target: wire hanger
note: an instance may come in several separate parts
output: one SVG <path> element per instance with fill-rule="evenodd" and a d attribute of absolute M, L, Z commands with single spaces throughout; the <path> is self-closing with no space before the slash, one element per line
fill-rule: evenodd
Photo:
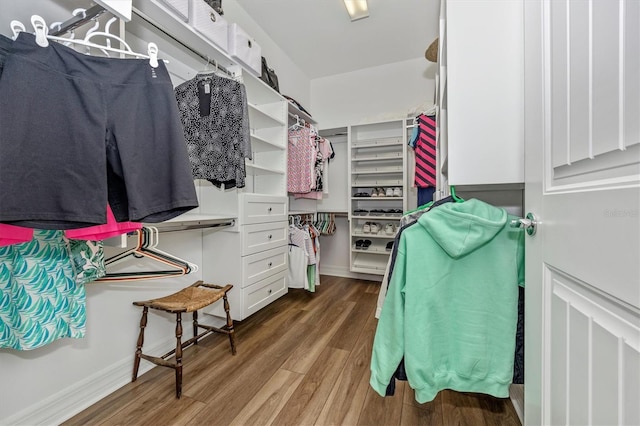
<path fill-rule="evenodd" d="M 54 36 L 48 34 L 49 29 L 44 19 L 38 15 L 31 16 L 31 22 L 35 31 L 36 43 L 43 48 L 49 46 L 49 40 L 57 41 L 63 43 L 70 43 L 100 50 L 108 55 L 108 52 L 118 53 L 139 58 L 149 59 L 150 66 L 154 68 L 158 68 L 158 48 L 156 44 L 152 42 L 148 43 L 147 50 L 147 54 L 138 53 L 133 51 L 129 45 L 121 38 L 107 32 L 97 31 L 97 25 L 90 29 L 84 39 L 70 39 L 62 37 Z M 105 45 L 96 44 L 90 40 L 97 36 L 104 36 L 109 42 Z M 124 49 L 118 49 L 111 46 L 110 38 L 121 43 Z M 99 22 L 95 22 L 99 27 Z"/>

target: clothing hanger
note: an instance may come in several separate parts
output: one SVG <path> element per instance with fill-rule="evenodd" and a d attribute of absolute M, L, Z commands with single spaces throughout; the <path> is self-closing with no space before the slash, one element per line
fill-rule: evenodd
<path fill-rule="evenodd" d="M 71 43 L 77 45 L 98 49 L 105 53 L 109 52 L 118 53 L 131 56 L 138 58 L 149 59 L 150 66 L 154 68 L 158 68 L 158 48 L 156 44 L 152 42 L 148 43 L 147 50 L 147 54 L 138 53 L 133 51 L 129 45 L 121 38 L 115 35 L 101 31 L 89 30 L 84 39 L 70 39 L 62 37 L 54 36 L 48 34 L 49 29 L 44 19 L 38 15 L 31 16 L 31 22 L 35 32 L 36 42 L 40 47 L 47 47 L 49 44 L 49 40 L 57 41 L 63 43 Z M 110 46 L 110 42 L 106 45 L 95 44 L 91 39 L 97 36 L 102 36 L 108 39 L 112 39 L 121 43 L 124 49 L 115 48 Z"/>
<path fill-rule="evenodd" d="M 132 248 L 104 260 L 105 266 L 116 264 L 132 256 L 140 259 L 144 257 L 174 268 L 169 270 L 140 271 L 115 273 L 108 273 L 97 281 L 114 281 L 137 280 L 151 279 L 177 276 L 181 276 L 198 270 L 197 265 L 188 262 L 155 248 L 159 240 L 156 235 L 160 232 L 156 228 L 144 227 L 136 232 L 136 245 Z"/>
<path fill-rule="evenodd" d="M 159 229 L 154 226 L 147 226 L 143 228 L 148 229 L 152 238 L 152 243 L 149 248 L 144 250 L 156 255 L 163 257 L 168 260 L 171 260 L 177 262 L 182 262 L 187 265 L 188 269 L 187 273 L 192 272 L 197 272 L 199 268 L 198 265 L 182 259 L 176 256 L 163 251 L 157 248 L 159 241 Z"/>
<path fill-rule="evenodd" d="M 464 199 L 461 198 L 456 195 L 455 188 L 452 184 L 449 188 L 450 188 L 450 194 L 455 202 L 464 202 Z"/>
<path fill-rule="evenodd" d="M 20 32 L 22 32 L 26 31 L 26 28 L 22 22 L 16 20 L 12 20 L 10 23 L 10 27 L 12 31 L 13 34 L 12 39 L 15 40 Z"/>

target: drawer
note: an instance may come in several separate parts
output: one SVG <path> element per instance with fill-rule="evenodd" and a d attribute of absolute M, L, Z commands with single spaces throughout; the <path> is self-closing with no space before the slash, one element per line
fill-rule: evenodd
<path fill-rule="evenodd" d="M 287 245 L 288 237 L 288 222 L 276 222 L 270 223 L 241 226 L 242 244 L 242 255 L 244 256 Z"/>
<path fill-rule="evenodd" d="M 284 271 L 260 281 L 248 287 L 242 289 L 243 295 L 243 318 L 245 318 L 287 293 L 286 277 L 287 273 Z"/>
<path fill-rule="evenodd" d="M 250 224 L 270 222 L 276 222 L 287 221 L 287 198 L 274 196 L 245 196 L 243 200 L 241 217 L 242 215 L 242 220 L 241 224 Z"/>
<path fill-rule="evenodd" d="M 202 0 L 189 0 L 189 23 L 200 33 L 226 52 L 228 44 L 228 22 L 223 18 Z"/>
<path fill-rule="evenodd" d="M 160 2 L 164 4 L 171 12 L 184 22 L 188 22 L 189 10 L 189 0 L 160 0 Z"/>
<path fill-rule="evenodd" d="M 236 23 L 231 23 L 228 27 L 228 52 L 232 57 L 236 59 L 246 67 L 249 72 L 259 77 L 262 71 L 261 54 L 261 46 L 251 37 Z"/>
<path fill-rule="evenodd" d="M 242 258 L 243 266 L 243 278 L 241 284 L 243 288 L 277 273 L 283 271 L 287 270 L 287 246 L 282 246 L 277 248 L 253 254 Z"/>

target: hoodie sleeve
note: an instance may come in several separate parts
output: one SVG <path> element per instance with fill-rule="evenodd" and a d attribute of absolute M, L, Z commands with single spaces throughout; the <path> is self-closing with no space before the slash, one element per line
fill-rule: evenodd
<path fill-rule="evenodd" d="M 370 385 L 380 396 L 385 396 L 386 389 L 404 354 L 404 318 L 406 263 L 405 239 L 401 236 L 395 265 L 378 323 L 374 340 L 371 362 L 371 370 Z"/>

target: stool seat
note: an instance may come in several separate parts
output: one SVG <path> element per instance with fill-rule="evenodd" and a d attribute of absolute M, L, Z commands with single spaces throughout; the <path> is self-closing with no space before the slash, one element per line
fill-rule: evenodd
<path fill-rule="evenodd" d="M 157 365 L 174 369 L 176 376 L 176 397 L 180 399 L 182 391 L 182 350 L 192 344 L 197 345 L 200 338 L 212 333 L 220 333 L 228 335 L 231 347 L 232 356 L 236 354 L 233 322 L 231 318 L 227 294 L 233 287 L 229 284 L 222 286 L 197 281 L 190 286 L 168 296 L 150 300 L 133 302 L 134 305 L 143 307 L 133 369 L 132 382 L 136 381 L 141 359 L 149 361 Z M 176 315 L 176 326 L 175 330 L 176 348 L 159 357 L 142 353 L 144 341 L 144 332 L 147 325 L 147 316 L 149 308 L 165 311 Z M 216 302 L 223 298 L 226 317 L 226 325 L 218 327 L 198 323 L 198 310 Z M 181 313 L 193 313 L 193 337 L 183 342 L 182 337 L 183 331 Z M 176 356 L 174 361 L 166 361 L 172 356 Z M 205 329 L 202 333 L 198 334 L 199 329 Z"/>
<path fill-rule="evenodd" d="M 203 283 L 201 280 L 192 285 L 181 290 L 173 294 L 160 298 L 143 301 L 137 301 L 132 303 L 137 306 L 146 306 L 150 308 L 166 311 L 171 313 L 184 312 L 189 313 L 203 308 L 221 299 L 234 286 L 228 285 L 222 287 Z"/>

